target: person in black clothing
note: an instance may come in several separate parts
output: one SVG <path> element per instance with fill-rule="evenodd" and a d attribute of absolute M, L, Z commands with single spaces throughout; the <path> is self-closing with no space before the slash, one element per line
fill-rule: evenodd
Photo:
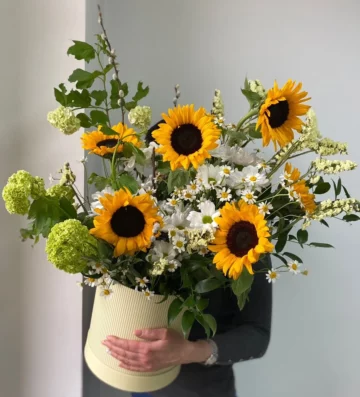
<path fill-rule="evenodd" d="M 150 393 L 154 397 L 236 397 L 233 369 L 232 365 L 238 362 L 262 357 L 265 353 L 269 344 L 270 338 L 272 303 L 272 289 L 263 272 L 255 275 L 248 301 L 241 312 L 238 307 L 236 297 L 230 289 L 219 289 L 207 294 L 210 302 L 206 312 L 211 314 L 216 318 L 218 326 L 217 333 L 211 342 L 207 341 L 203 328 L 195 323 L 188 340 L 184 340 L 180 335 L 167 329 L 149 330 L 141 330 L 136 333 L 144 342 L 122 340 L 112 336 L 107 344 L 112 353 L 121 363 L 124 368 L 140 371 L 155 370 L 177 364 L 182 364 L 180 375 L 172 384 L 161 390 Z M 271 267 L 269 255 L 253 266 L 254 271 Z"/>

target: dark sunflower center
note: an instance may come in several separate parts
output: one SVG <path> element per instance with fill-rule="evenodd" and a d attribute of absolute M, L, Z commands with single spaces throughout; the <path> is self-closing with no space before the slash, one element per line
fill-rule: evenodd
<path fill-rule="evenodd" d="M 197 151 L 201 148 L 203 140 L 202 138 L 201 131 L 195 126 L 191 124 L 183 124 L 173 131 L 171 138 L 171 144 L 174 150 L 179 154 L 185 155 L 189 155 Z"/>
<path fill-rule="evenodd" d="M 237 257 L 241 257 L 247 254 L 249 250 L 255 247 L 258 243 L 258 239 L 256 230 L 253 224 L 245 221 L 241 221 L 236 223 L 231 227 L 227 236 L 227 245 L 232 254 L 236 255 Z"/>
<path fill-rule="evenodd" d="M 270 112 L 269 123 L 271 127 L 272 128 L 276 128 L 280 127 L 284 124 L 288 117 L 289 113 L 289 104 L 287 100 L 283 100 L 276 104 L 270 106 L 268 109 Z"/>
<path fill-rule="evenodd" d="M 143 231 L 145 224 L 145 219 L 141 211 L 134 207 L 129 205 L 124 207 L 119 208 L 113 215 L 111 219 L 111 227 L 115 234 L 121 237 L 129 238 L 134 237 L 138 235 Z"/>
<path fill-rule="evenodd" d="M 109 148 L 112 148 L 116 146 L 118 142 L 118 140 L 116 139 L 106 139 L 97 143 L 97 147 L 105 146 Z"/>

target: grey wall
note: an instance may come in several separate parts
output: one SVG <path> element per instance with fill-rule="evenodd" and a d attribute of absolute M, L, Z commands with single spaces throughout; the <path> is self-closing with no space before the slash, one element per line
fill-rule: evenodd
<path fill-rule="evenodd" d="M 109 36 L 119 55 L 121 78 L 133 86 L 140 79 L 151 86 L 150 95 L 144 103 L 152 107 L 155 122 L 162 111 L 171 106 L 174 84 L 180 83 L 182 93 L 181 102 L 210 107 L 214 88 L 221 88 L 226 105 L 226 116 L 229 121 L 235 121 L 248 109 L 240 90 L 244 77 L 259 78 L 268 88 L 277 78 L 281 85 L 290 77 L 302 82 L 313 98 L 311 102 L 318 115 L 321 132 L 334 139 L 349 141 L 352 160 L 360 162 L 358 123 L 360 82 L 359 76 L 360 4 L 357 0 L 305 0 L 301 1 L 277 0 L 229 0 L 225 1 L 205 0 L 185 0 L 179 1 L 157 0 L 107 1 L 103 2 L 105 20 Z M 309 278 L 282 277 L 274 288 L 275 295 L 271 346 L 264 359 L 238 364 L 235 368 L 239 395 L 248 397 L 279 396 L 354 397 L 359 395 L 360 381 L 358 374 L 360 350 L 360 289 L 358 285 L 358 257 L 356 250 L 359 234 L 359 225 L 350 226 L 334 221 L 330 230 L 317 226 L 311 230 L 311 241 L 327 242 L 337 246 L 336 250 L 307 249 L 302 253 L 295 245 L 294 252 L 300 253 L 310 271 Z M 353 195 L 360 198 L 359 173 L 355 172 L 342 176 Z M 97 29 L 95 2 L 88 0 L 87 23 L 88 33 Z M 120 396 L 115 392 L 102 389 L 101 397 Z M 305 168 L 307 162 L 303 160 L 298 163 Z"/>

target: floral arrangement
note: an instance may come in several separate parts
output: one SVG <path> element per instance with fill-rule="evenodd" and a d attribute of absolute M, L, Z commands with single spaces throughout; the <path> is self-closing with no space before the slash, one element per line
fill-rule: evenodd
<path fill-rule="evenodd" d="M 332 247 L 326 243 L 308 242 L 308 227 L 316 221 L 328 227 L 327 218 L 334 218 L 347 222 L 359 220 L 360 202 L 351 196 L 339 178 L 331 183 L 326 180 L 328 176 L 355 169 L 357 165 L 349 160 L 332 160 L 329 156 L 347 154 L 347 145 L 321 136 L 314 111 L 308 104 L 310 99 L 300 83 L 289 80 L 280 88 L 277 83 L 267 91 L 259 81 L 246 80 L 242 92 L 249 103 L 249 112 L 235 124 L 225 122 L 223 101 L 219 90 L 215 90 L 211 111 L 190 104 L 180 105 L 179 85 L 175 86 L 173 105 L 152 128 L 151 107 L 138 105 L 147 95 L 150 89 L 139 82 L 132 97 L 128 84 L 120 78 L 116 53 L 109 41 L 100 15 L 99 22 L 103 30 L 93 45 L 75 40 L 67 53 L 87 62 L 97 60 L 97 68 L 91 72 L 77 68 L 67 80 L 75 85 L 70 89 L 61 84 L 55 90 L 55 97 L 61 106 L 48 114 L 48 121 L 67 136 L 73 134 L 82 127 L 88 130 L 81 137 L 82 146 L 90 156 L 99 156 L 103 163 L 103 175 L 86 173 L 86 159 L 82 160 L 90 191 L 83 196 L 76 186 L 76 178 L 67 162 L 60 171 L 55 184 L 46 189 L 44 180 L 23 170 L 11 175 L 2 193 L 8 213 L 28 216 L 29 224 L 21 233 L 23 240 L 45 238 L 48 260 L 61 270 L 70 273 L 83 273 L 85 285 L 100 288 L 105 298 L 112 298 L 112 284 L 118 283 L 137 290 L 149 300 L 155 294 L 177 296 L 169 308 L 169 324 L 183 311 L 182 325 L 185 335 L 197 320 L 204 328 L 208 336 L 216 332 L 216 320 L 205 311 L 208 304 L 206 293 L 218 288 L 230 288 L 237 297 L 240 310 L 246 303 L 255 273 L 261 273 L 271 282 L 275 282 L 281 273 L 308 274 L 299 257 L 292 252 L 290 246 L 295 243 L 301 246 Z M 309 154 L 314 156 L 303 172 L 293 164 L 293 158 Z M 272 144 L 274 148 L 273 156 L 267 159 L 260 149 Z M 261 260 L 270 253 L 274 258 L 272 269 Z M 335 198 L 322 200 L 320 196 L 332 190 Z M 94 82 L 100 83 L 100 89 L 93 89 Z"/>

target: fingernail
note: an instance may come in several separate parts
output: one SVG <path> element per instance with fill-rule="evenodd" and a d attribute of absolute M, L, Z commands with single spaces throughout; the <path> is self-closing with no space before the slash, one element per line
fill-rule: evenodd
<path fill-rule="evenodd" d="M 134 333 L 135 335 L 139 337 L 140 336 L 142 335 L 142 331 L 140 330 L 136 330 Z"/>
<path fill-rule="evenodd" d="M 111 352 L 109 348 L 107 348 L 106 351 L 106 353 L 111 354 Z"/>
<path fill-rule="evenodd" d="M 105 344 L 107 343 L 107 340 L 104 340 L 100 343 Z"/>

